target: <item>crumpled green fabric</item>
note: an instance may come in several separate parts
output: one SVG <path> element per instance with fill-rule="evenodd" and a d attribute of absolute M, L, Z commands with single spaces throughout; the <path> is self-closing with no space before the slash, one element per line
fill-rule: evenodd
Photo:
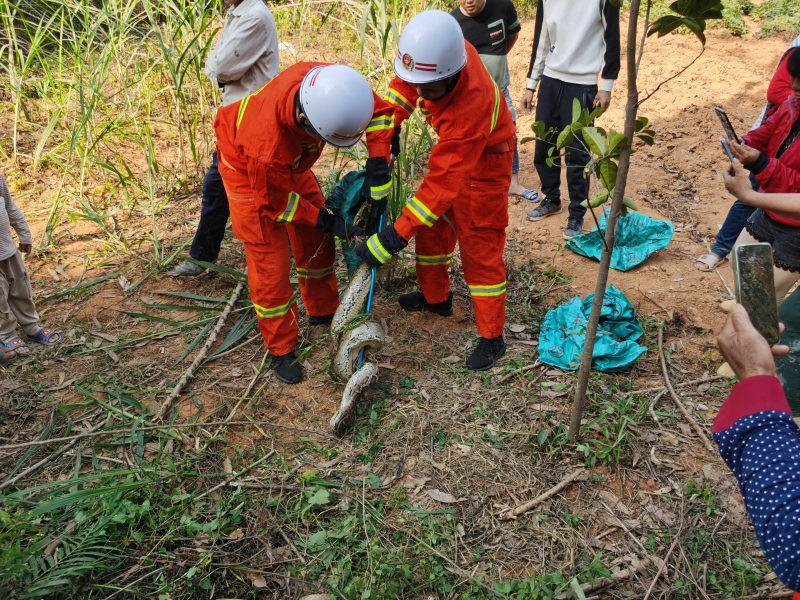
<path fill-rule="evenodd" d="M 610 265 L 614 270 L 627 271 L 642 263 L 650 256 L 657 251 L 667 247 L 673 237 L 674 227 L 670 221 L 660 221 L 636 212 L 630 212 L 618 220 L 617 234 Z M 603 248 L 603 241 L 597 227 L 590 232 L 576 236 L 569 240 L 565 247 L 583 256 L 600 260 Z M 600 218 L 600 227 L 605 233 L 606 217 L 606 210 Z"/>
<path fill-rule="evenodd" d="M 626 369 L 648 349 L 635 343 L 644 334 L 634 308 L 623 293 L 612 285 L 605 292 L 593 355 L 592 369 L 604 372 L 617 372 Z M 585 345 L 587 325 L 594 294 L 590 294 L 583 301 L 577 296 L 547 313 L 540 329 L 538 350 L 540 362 L 565 370 L 573 371 L 579 369 L 581 353 Z"/>
<path fill-rule="evenodd" d="M 362 188 L 365 177 L 366 170 L 348 172 L 336 185 L 326 200 L 325 206 L 341 216 L 347 224 L 352 225 L 357 214 L 366 200 L 362 193 Z M 348 271 L 348 277 L 352 277 L 355 270 L 363 260 L 355 254 L 356 242 L 349 243 L 342 241 L 341 245 Z M 365 233 L 370 235 L 378 230 L 380 217 L 385 211 L 389 200 L 382 200 L 376 204 L 369 227 Z"/>

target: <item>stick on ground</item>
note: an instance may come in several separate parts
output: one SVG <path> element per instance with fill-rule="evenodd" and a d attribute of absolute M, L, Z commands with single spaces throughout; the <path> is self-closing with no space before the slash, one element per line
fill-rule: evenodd
<path fill-rule="evenodd" d="M 673 542 L 666 555 L 663 562 L 660 567 L 655 576 L 644 597 L 644 600 L 648 600 L 658 580 L 667 566 L 670 557 L 674 549 L 678 542 L 677 537 Z"/>
<path fill-rule="evenodd" d="M 512 519 L 530 510 L 559 492 L 565 488 L 577 478 L 586 473 L 585 469 L 579 469 L 567 475 L 561 482 L 536 498 L 517 507 L 500 517 L 502 520 Z"/>
<path fill-rule="evenodd" d="M 691 425 L 694 429 L 708 450 L 713 453 L 716 451 L 703 430 L 693 417 L 690 415 L 678 397 L 673 388 L 670 379 L 663 349 L 663 329 L 659 328 L 658 338 L 659 346 L 659 354 L 666 386 L 675 403 L 685 418 Z"/>
<path fill-rule="evenodd" d="M 195 358 L 191 365 L 187 368 L 166 400 L 162 404 L 155 419 L 162 419 L 167 412 L 171 409 L 173 403 L 179 396 L 207 355 L 211 348 L 213 346 L 244 286 L 244 281 L 240 280 L 233 292 L 210 335 L 202 348 Z"/>
<path fill-rule="evenodd" d="M 66 452 L 76 444 L 80 438 L 76 437 L 67 442 L 66 444 L 45 458 L 41 460 L 22 472 L 0 484 L 0 490 L 4 489 L 14 484 L 29 475 L 34 473 L 53 460 Z M 104 420 L 92 427 L 88 433 L 93 433 L 104 425 L 106 421 Z"/>

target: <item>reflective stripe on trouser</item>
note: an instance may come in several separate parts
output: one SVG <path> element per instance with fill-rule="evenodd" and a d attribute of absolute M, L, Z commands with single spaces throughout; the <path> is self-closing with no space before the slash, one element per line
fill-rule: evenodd
<path fill-rule="evenodd" d="M 503 253 L 505 245 L 505 230 L 508 220 L 508 200 L 507 191 L 510 184 L 512 152 L 482 156 L 474 172 L 482 179 L 470 179 L 462 188 L 458 201 L 446 214 L 456 231 L 443 219 L 438 219 L 432 227 L 420 227 L 416 232 L 417 278 L 422 292 L 429 303 L 445 302 L 450 292 L 449 268 L 450 257 L 458 241 L 465 279 L 471 291 L 477 328 L 482 337 L 493 338 L 502 334 L 505 322 L 506 274 Z"/>
<path fill-rule="evenodd" d="M 267 347 L 272 354 L 280 356 L 291 351 L 298 342 L 298 311 L 290 278 L 290 243 L 298 275 L 298 286 L 307 314 L 315 316 L 332 315 L 338 305 L 338 290 L 333 267 L 334 257 L 334 242 L 332 236 L 323 234 L 315 228 L 294 223 L 281 224 L 259 215 L 253 199 L 255 195 L 249 185 L 249 178 L 221 163 L 220 170 L 228 192 L 234 235 L 244 243 L 250 293 L 258 318 L 259 327 Z M 319 208 L 323 204 L 324 198 L 314 175 L 308 170 L 296 192 Z"/>

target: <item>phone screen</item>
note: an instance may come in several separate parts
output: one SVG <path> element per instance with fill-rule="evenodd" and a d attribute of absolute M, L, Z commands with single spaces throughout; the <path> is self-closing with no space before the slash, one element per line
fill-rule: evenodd
<path fill-rule="evenodd" d="M 737 301 L 747 310 L 754 328 L 772 345 L 780 341 L 778 311 L 774 283 L 772 250 L 769 244 L 761 243 L 740 245 L 734 248 L 735 258 L 735 272 Z"/>
<path fill-rule="evenodd" d="M 730 121 L 725 111 L 719 108 L 715 108 L 716 113 L 728 138 L 737 142 L 740 143 L 741 141 L 737 134 L 736 134 Z"/>

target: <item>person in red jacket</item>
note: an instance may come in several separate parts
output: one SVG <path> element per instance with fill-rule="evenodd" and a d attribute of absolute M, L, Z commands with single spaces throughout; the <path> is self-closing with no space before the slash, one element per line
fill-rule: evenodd
<path fill-rule="evenodd" d="M 503 333 L 505 321 L 506 276 L 503 255 L 508 214 L 508 189 L 511 177 L 515 126 L 502 94 L 483 64 L 475 48 L 465 41 L 458 22 L 448 13 L 431 10 L 420 13 L 410 21 L 402 33 L 394 66 L 396 75 L 385 98 L 396 106 L 395 124 L 400 125 L 419 105 L 420 113 L 438 133 L 438 140 L 431 153 L 428 172 L 415 195 L 405 207 L 396 222 L 357 247 L 356 252 L 372 266 L 382 265 L 416 236 L 417 278 L 421 291 L 399 296 L 400 306 L 409 311 L 428 311 L 444 316 L 452 315 L 449 267 L 455 246 L 458 241 L 465 278 L 473 300 L 477 327 L 481 340 L 465 364 L 471 370 L 490 369 L 505 352 Z"/>
<path fill-rule="evenodd" d="M 385 197 L 391 189 L 390 147 L 394 126 L 394 107 L 376 96 L 362 75 L 347 66 L 305 62 L 292 66 L 247 97 L 220 110 L 215 121 L 220 169 L 229 200 L 234 234 L 244 243 L 250 292 L 258 318 L 259 328 L 272 358 L 272 365 L 278 379 L 289 384 L 302 380 L 302 370 L 293 351 L 298 339 L 298 312 L 290 277 L 290 247 L 294 258 L 300 292 L 311 325 L 329 324 L 340 301 L 334 269 L 334 236 L 345 239 L 364 234 L 359 228 L 347 227 L 342 219 L 323 208 L 324 196 L 312 169 L 327 142 L 339 147 L 353 146 L 366 130 L 369 153 L 364 193 L 375 200 Z"/>
<path fill-rule="evenodd" d="M 737 198 L 729 210 L 712 246 L 709 253 L 701 255 L 695 262 L 695 267 L 699 270 L 708 272 L 713 270 L 723 262 L 732 249 L 735 243 L 755 209 Z M 760 127 L 792 93 L 790 76 L 787 67 L 788 59 L 800 44 L 799 35 L 783 55 L 775 72 L 769 84 L 767 92 L 767 104 L 752 128 L 754 130 Z M 751 189 L 758 191 L 760 185 L 751 177 Z"/>
<path fill-rule="evenodd" d="M 800 95 L 800 52 L 794 51 L 788 58 L 786 67 L 791 77 L 792 93 L 760 127 L 743 136 L 744 145 L 731 140 L 730 144 L 733 154 L 752 174 L 764 193 L 800 193 Z M 746 229 L 739 237 L 736 244 L 766 242 L 772 244 L 775 267 L 775 285 L 777 298 L 780 303 L 800 276 L 800 220 L 769 210 L 757 209 L 747 222 Z"/>

